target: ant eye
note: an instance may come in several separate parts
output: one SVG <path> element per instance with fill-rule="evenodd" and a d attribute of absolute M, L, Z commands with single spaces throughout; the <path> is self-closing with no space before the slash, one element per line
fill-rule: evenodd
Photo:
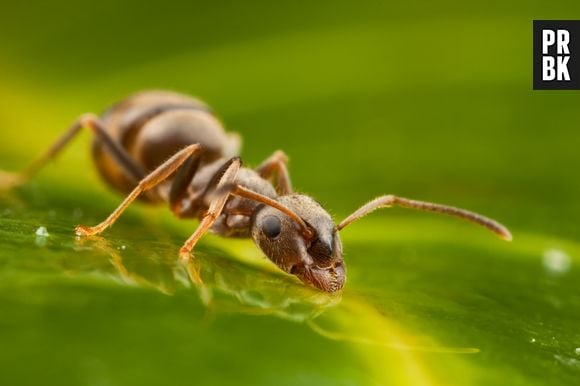
<path fill-rule="evenodd" d="M 262 231 L 267 237 L 271 239 L 275 239 L 280 234 L 281 230 L 281 223 L 279 218 L 275 216 L 269 216 L 263 219 L 262 226 Z"/>

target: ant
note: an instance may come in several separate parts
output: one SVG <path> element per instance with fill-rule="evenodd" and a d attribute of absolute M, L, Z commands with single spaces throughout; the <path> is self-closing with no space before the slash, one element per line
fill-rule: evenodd
<path fill-rule="evenodd" d="M 98 235 L 112 225 L 132 202 L 137 199 L 152 203 L 167 202 L 173 213 L 180 218 L 198 218 L 201 223 L 180 249 L 180 257 L 187 262 L 196 243 L 209 230 L 226 237 L 251 237 L 269 259 L 284 271 L 296 276 L 302 281 L 330 293 L 340 290 L 344 285 L 346 274 L 339 231 L 376 209 L 397 206 L 450 215 L 474 222 L 494 232 L 505 240 L 511 240 L 511 234 L 504 226 L 491 219 L 463 209 L 388 195 L 379 197 L 362 206 L 336 225 L 327 211 L 310 196 L 294 193 L 287 168 L 288 157 L 281 151 L 276 151 L 255 169 L 243 167 L 239 154 L 241 139 L 237 133 L 227 133 L 206 104 L 197 99 L 177 93 L 165 91 L 145 91 L 133 95 L 113 105 L 99 116 L 88 114 L 83 115 L 42 155 L 20 174 L 3 173 L 0 177 L 4 185 L 16 185 L 24 182 L 54 157 L 85 127 L 93 131 L 92 155 L 99 174 L 113 188 L 127 195 L 120 205 L 101 223 L 91 227 L 80 225 L 74 229 L 78 236 Z"/>

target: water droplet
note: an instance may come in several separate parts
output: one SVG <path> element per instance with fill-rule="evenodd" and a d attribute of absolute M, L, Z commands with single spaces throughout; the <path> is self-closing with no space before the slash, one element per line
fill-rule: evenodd
<path fill-rule="evenodd" d="M 48 237 L 49 235 L 49 234 L 46 227 L 42 226 L 40 226 L 36 231 L 36 236 L 43 237 Z"/>
<path fill-rule="evenodd" d="M 35 240 L 35 244 L 40 247 L 44 247 L 46 245 L 49 234 L 45 226 L 41 226 L 36 230 L 35 235 L 36 235 Z"/>
<path fill-rule="evenodd" d="M 126 250 L 126 245 L 122 245 L 117 248 L 120 250 Z"/>
<path fill-rule="evenodd" d="M 535 338 L 531 338 L 530 341 L 530 343 L 535 343 L 536 341 L 536 339 Z"/>
<path fill-rule="evenodd" d="M 549 249 L 544 252 L 543 259 L 543 264 L 545 269 L 551 273 L 556 274 L 562 274 L 567 272 L 570 268 L 571 264 L 571 260 L 570 256 L 563 251 L 558 249 Z"/>
<path fill-rule="evenodd" d="M 580 355 L 580 347 L 576 348 L 575 349 L 574 351 L 576 355 Z"/>

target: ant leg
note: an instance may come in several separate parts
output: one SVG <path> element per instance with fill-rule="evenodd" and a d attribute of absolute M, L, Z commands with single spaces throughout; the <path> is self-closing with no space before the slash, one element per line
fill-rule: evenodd
<path fill-rule="evenodd" d="M 149 190 L 165 180 L 170 176 L 189 158 L 195 155 L 201 148 L 200 144 L 195 144 L 186 147 L 178 152 L 140 181 L 136 187 L 132 191 L 114 211 L 110 214 L 108 218 L 99 224 L 93 227 L 88 227 L 80 225 L 75 228 L 76 235 L 94 235 L 100 233 L 113 224 L 122 213 L 140 194 Z"/>
<path fill-rule="evenodd" d="M 216 188 L 216 194 L 210 203 L 209 208 L 203 217 L 198 227 L 190 237 L 183 245 L 180 250 L 180 255 L 183 261 L 189 261 L 191 251 L 194 247 L 199 239 L 208 231 L 215 222 L 221 213 L 225 205 L 230 194 L 230 191 L 224 188 L 234 183 L 238 172 L 241 166 L 241 162 L 238 156 L 229 161 L 230 164 L 222 175 Z"/>
<path fill-rule="evenodd" d="M 169 194 L 169 201 L 170 207 L 176 216 L 181 217 L 183 214 L 183 199 L 187 196 L 191 182 L 195 175 L 199 167 L 201 159 L 201 152 L 191 156 L 176 173 L 172 182 Z"/>
<path fill-rule="evenodd" d="M 260 165 L 256 168 L 256 172 L 264 179 L 269 179 L 275 175 L 276 191 L 281 195 L 286 195 L 292 193 L 292 186 L 287 167 L 288 157 L 283 151 L 277 150 Z"/>
<path fill-rule="evenodd" d="M 145 176 L 145 172 L 131 158 L 118 142 L 108 134 L 103 124 L 98 117 L 92 114 L 85 114 L 78 119 L 48 150 L 32 162 L 29 166 L 19 173 L 12 173 L 0 172 L 0 188 L 8 188 L 20 185 L 28 180 L 51 160 L 56 157 L 73 138 L 80 132 L 82 128 L 89 128 L 103 143 L 106 148 L 117 161 L 126 173 L 137 181 L 141 179 Z"/>

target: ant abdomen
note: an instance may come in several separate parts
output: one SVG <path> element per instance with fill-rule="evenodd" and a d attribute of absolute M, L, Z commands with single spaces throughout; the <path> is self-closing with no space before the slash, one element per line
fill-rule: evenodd
<path fill-rule="evenodd" d="M 144 174 L 148 174 L 178 151 L 189 145 L 199 143 L 203 150 L 200 161 L 200 165 L 212 162 L 219 158 L 230 157 L 237 154 L 237 145 L 232 143 L 232 138 L 226 133 L 218 119 L 211 114 L 208 107 L 201 101 L 177 93 L 158 91 L 147 91 L 133 95 L 114 105 L 103 114 L 102 119 L 106 131 L 124 148 Z M 95 137 L 93 144 L 93 159 L 102 178 L 114 188 L 126 194 L 136 186 L 137 181 L 126 173 L 107 150 L 99 137 Z M 142 199 L 149 201 L 157 201 L 152 197 L 143 195 Z"/>

